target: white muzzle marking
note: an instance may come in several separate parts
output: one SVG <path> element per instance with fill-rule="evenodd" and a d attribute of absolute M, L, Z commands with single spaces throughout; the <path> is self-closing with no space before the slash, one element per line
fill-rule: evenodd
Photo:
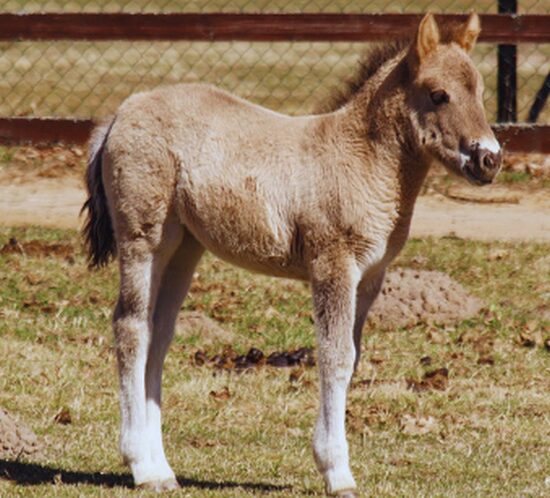
<path fill-rule="evenodd" d="M 478 140 L 473 141 L 478 144 L 480 149 L 485 149 L 495 154 L 497 154 L 501 151 L 501 147 L 498 141 L 493 137 L 483 137 Z"/>

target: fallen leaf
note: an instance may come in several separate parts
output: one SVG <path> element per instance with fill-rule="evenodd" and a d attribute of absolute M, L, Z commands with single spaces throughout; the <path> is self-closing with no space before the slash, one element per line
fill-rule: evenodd
<path fill-rule="evenodd" d="M 218 391 L 214 391 L 214 390 L 210 391 L 209 395 L 214 398 L 218 400 L 226 400 L 230 398 L 231 394 L 227 386 L 225 386 L 225 387 Z"/>
<path fill-rule="evenodd" d="M 65 407 L 62 407 L 54 417 L 54 421 L 62 425 L 67 425 L 72 423 L 72 417 L 69 409 Z"/>
<path fill-rule="evenodd" d="M 212 439 L 207 439 L 191 438 L 193 439 L 188 440 L 189 445 L 190 445 L 195 448 L 199 448 L 212 447 L 217 446 L 220 442 Z"/>
<path fill-rule="evenodd" d="M 485 356 L 482 356 L 478 359 L 477 364 L 480 365 L 494 365 L 495 363 L 493 356 L 489 355 Z"/>
<path fill-rule="evenodd" d="M 535 347 L 536 345 L 536 341 L 532 334 L 527 331 L 522 331 L 518 336 L 518 342 L 521 346 L 529 348 Z"/>
<path fill-rule="evenodd" d="M 303 379 L 305 372 L 303 368 L 296 368 L 291 371 L 291 372 L 289 376 L 289 380 L 291 383 L 295 383 L 299 382 Z"/>
<path fill-rule="evenodd" d="M 432 364 L 432 358 L 429 356 L 424 356 L 420 358 L 420 363 L 425 366 L 428 366 Z"/>
<path fill-rule="evenodd" d="M 375 365 L 377 365 L 383 363 L 384 360 L 381 358 L 376 356 L 372 356 L 369 358 L 369 362 Z"/>
<path fill-rule="evenodd" d="M 195 365 L 200 366 L 204 365 L 206 363 L 207 359 L 207 358 L 206 354 L 202 351 L 199 351 L 195 352 L 194 357 L 193 357 Z"/>
<path fill-rule="evenodd" d="M 425 373 L 422 380 L 418 381 L 413 379 L 407 379 L 406 383 L 408 388 L 416 392 L 421 392 L 431 390 L 445 390 L 448 385 L 448 368 L 440 368 Z"/>
<path fill-rule="evenodd" d="M 305 368 L 306 367 L 302 365 L 297 367 L 292 370 L 289 376 L 289 382 L 295 386 L 300 386 L 308 388 L 313 386 L 312 380 L 308 378 Z"/>

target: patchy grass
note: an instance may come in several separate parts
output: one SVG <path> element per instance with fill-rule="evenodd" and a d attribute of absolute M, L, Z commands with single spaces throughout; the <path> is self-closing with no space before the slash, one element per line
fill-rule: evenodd
<path fill-rule="evenodd" d="M 509 184 L 530 182 L 529 181 L 533 178 L 529 173 L 521 171 L 518 172 L 514 171 L 504 171 L 499 177 L 501 183 Z"/>
<path fill-rule="evenodd" d="M 348 427 L 353 469 L 363 491 L 373 496 L 548 496 L 550 489 L 544 480 L 550 475 L 549 372 L 550 354 L 543 345 L 549 331 L 550 273 L 549 245 L 540 244 L 480 243 L 451 238 L 410 241 L 396 264 L 445 271 L 488 304 L 481 316 L 452 327 L 422 326 L 385 333 L 369 328 L 365 332 L 363 361 L 349 394 Z M 30 424 L 46 444 L 42 456 L 33 461 L 0 462 L 0 496 L 147 496 L 129 489 L 131 481 L 117 454 L 118 411 L 116 374 L 110 327 L 111 310 L 116 296 L 116 264 L 99 272 L 87 272 L 75 232 L 29 228 L 1 228 L 0 248 L 15 237 L 24 249 L 34 239 L 42 242 L 43 251 L 0 253 L 0 405 Z M 265 367 L 240 374 L 196 366 L 192 359 L 198 346 L 196 338 L 177 336 L 166 363 L 163 425 L 168 456 L 184 488 L 173 496 L 235 497 L 254 496 L 322 496 L 322 485 L 311 458 L 310 441 L 317 403 L 316 370 L 295 371 Z M 252 344 L 266 352 L 314 345 L 308 290 L 306 284 L 252 275 L 207 256 L 201 264 L 185 310 L 200 310 L 233 331 L 237 351 Z M 429 372 L 442 368 L 448 370 L 448 378 L 438 383 L 430 381 Z M 72 423 L 64 425 L 55 422 L 55 416 L 64 407 L 70 411 Z M 52 250 L 62 244 L 70 244 L 75 251 Z"/>

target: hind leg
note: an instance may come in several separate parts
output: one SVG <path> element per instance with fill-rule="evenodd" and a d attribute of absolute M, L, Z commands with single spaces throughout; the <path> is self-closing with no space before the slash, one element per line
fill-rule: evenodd
<path fill-rule="evenodd" d="M 168 466 L 160 465 L 151 458 L 151 443 L 147 433 L 147 420 L 145 379 L 146 363 L 153 330 L 153 314 L 160 282 L 166 266 L 172 255 L 181 242 L 182 230 L 180 226 L 167 220 L 162 227 L 156 226 L 140 236 L 127 237 L 123 235 L 119 236 L 118 245 L 120 272 L 120 292 L 113 323 L 116 345 L 120 385 L 121 430 L 120 443 L 121 452 L 124 460 L 130 466 L 136 485 L 153 482 L 168 482 L 174 479 L 174 474 Z"/>
<path fill-rule="evenodd" d="M 361 343 L 363 327 L 367 317 L 368 312 L 379 293 L 384 279 L 385 272 L 383 270 L 381 273 L 369 280 L 360 282 L 357 289 L 355 319 L 353 333 L 355 350 L 354 371 L 356 371 L 359 364 L 361 353 Z"/>
<path fill-rule="evenodd" d="M 153 317 L 153 333 L 149 347 L 145 376 L 147 432 L 150 442 L 151 460 L 156 468 L 171 471 L 164 452 L 162 439 L 161 420 L 161 385 L 163 364 L 170 343 L 173 337 L 176 319 L 182 303 L 189 289 L 195 268 L 203 253 L 204 249 L 190 233 L 186 232 L 182 242 L 170 260 L 164 272 L 161 282 Z M 160 484 L 163 489 L 172 485 L 177 486 L 176 480 L 172 482 L 154 483 L 148 487 L 158 488 Z"/>

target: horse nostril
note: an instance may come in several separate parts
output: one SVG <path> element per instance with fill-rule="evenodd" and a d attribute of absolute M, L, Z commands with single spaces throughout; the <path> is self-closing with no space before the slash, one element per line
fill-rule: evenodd
<path fill-rule="evenodd" d="M 477 154 L 477 163 L 479 167 L 489 172 L 491 172 L 498 169 L 500 165 L 501 159 L 501 153 L 496 154 L 486 149 L 478 149 Z"/>
<path fill-rule="evenodd" d="M 484 155 L 483 160 L 483 166 L 486 168 L 491 169 L 494 167 L 495 163 L 494 159 L 491 153 L 488 153 Z"/>

